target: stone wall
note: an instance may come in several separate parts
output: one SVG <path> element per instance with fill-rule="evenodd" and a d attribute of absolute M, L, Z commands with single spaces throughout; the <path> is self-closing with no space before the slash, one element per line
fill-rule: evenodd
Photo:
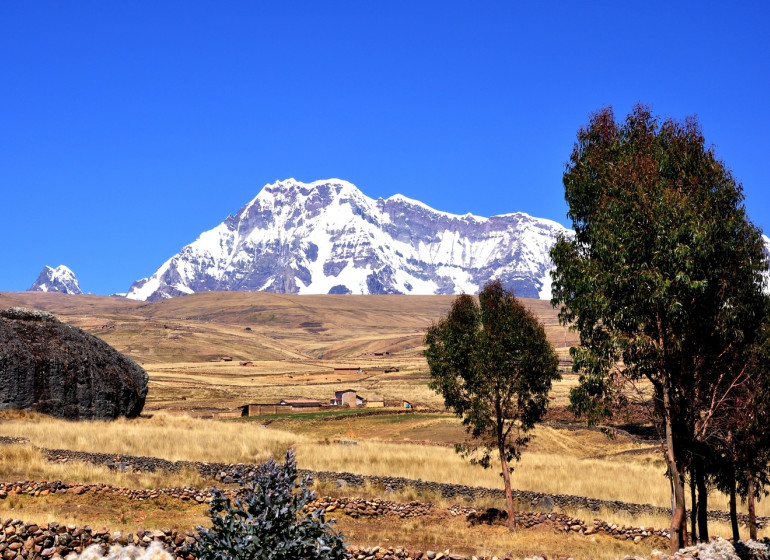
<path fill-rule="evenodd" d="M 40 525 L 9 518 L 0 524 L 0 557 L 4 560 L 18 560 L 64 556 L 71 553 L 79 553 L 88 546 L 95 544 L 103 545 L 103 552 L 110 545 L 133 545 L 145 547 L 154 541 L 159 542 L 173 557 L 190 559 L 182 548 L 197 538 L 194 531 L 179 532 L 168 529 L 149 531 L 140 529 L 133 533 L 110 532 L 106 527 L 95 531 L 89 527 L 64 526 L 53 523 Z M 201 504 L 211 502 L 211 492 L 188 488 L 172 488 L 145 490 L 117 488 L 102 484 L 83 485 L 67 484 L 60 481 L 23 481 L 12 483 L 0 483 L 0 499 L 6 499 L 9 495 L 20 494 L 40 498 L 53 494 L 71 493 L 78 495 L 93 493 L 100 495 L 114 494 L 136 500 L 145 501 L 162 495 L 183 500 L 193 500 Z M 385 516 L 389 515 L 405 519 L 440 513 L 438 508 L 430 503 L 414 501 L 405 503 L 376 499 L 322 497 L 311 503 L 308 510 L 323 509 L 329 517 L 344 515 L 353 518 Z M 611 526 L 598 520 L 592 525 L 564 514 L 556 513 L 518 512 L 516 522 L 520 527 L 529 528 L 542 525 L 554 530 L 585 535 L 604 533 L 615 538 L 637 542 L 649 538 L 667 539 L 667 532 L 663 530 Z M 416 559 L 425 560 L 445 557 L 457 560 L 467 558 L 445 552 L 419 551 L 391 548 L 364 548 L 350 547 L 349 557 L 359 559 Z M 498 516 L 490 519 L 488 511 L 478 511 L 471 507 L 455 505 L 448 509 L 449 515 L 467 518 L 470 526 L 480 523 L 505 524 L 505 519 Z M 236 490 L 226 492 L 232 497 Z"/>
<path fill-rule="evenodd" d="M 179 472 L 183 469 L 197 470 L 202 476 L 226 483 L 233 483 L 247 480 L 252 475 L 255 465 L 180 461 L 172 462 L 158 458 L 81 452 L 65 450 L 43 450 L 51 461 L 79 460 L 97 464 L 103 464 L 118 470 Z M 504 490 L 485 487 L 477 487 L 403 478 L 322 471 L 299 470 L 300 474 L 318 480 L 357 487 L 368 485 L 382 488 L 387 493 L 413 488 L 421 495 L 436 495 L 470 501 L 487 498 L 501 501 L 505 499 Z M 524 508 L 549 511 L 556 507 L 563 509 L 584 509 L 597 512 L 603 508 L 635 515 L 643 513 L 669 515 L 671 509 L 645 504 L 638 504 L 561 494 L 550 494 L 514 489 L 513 496 Z M 722 511 L 709 511 L 709 519 L 729 522 L 729 513 Z M 757 523 L 760 528 L 767 526 L 770 521 L 769 517 L 757 517 Z M 738 516 L 740 524 L 747 525 L 748 517 L 740 512 Z"/>

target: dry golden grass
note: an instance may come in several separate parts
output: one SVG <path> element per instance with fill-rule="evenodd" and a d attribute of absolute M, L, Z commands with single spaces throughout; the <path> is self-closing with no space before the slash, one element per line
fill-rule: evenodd
<path fill-rule="evenodd" d="M 112 531 L 133 532 L 140 528 L 154 529 L 169 528 L 184 532 L 197 526 L 209 524 L 205 506 L 191 501 L 183 501 L 164 496 L 143 501 L 131 500 L 124 496 L 87 493 L 80 495 L 65 493 L 49 495 L 45 497 L 33 497 L 26 495 L 10 495 L 5 499 L 0 501 L 0 518 L 18 518 L 38 523 L 55 521 L 61 524 L 71 524 L 80 526 L 89 525 L 94 528 L 106 527 Z"/>
<path fill-rule="evenodd" d="M 97 484 L 101 483 L 123 488 L 148 489 L 163 487 L 205 487 L 205 482 L 197 471 L 186 469 L 179 473 L 131 473 L 114 471 L 104 466 L 78 461 L 69 461 L 65 463 L 51 463 L 39 450 L 27 445 L 0 445 L 0 481 L 15 482 L 29 480 L 59 480 L 67 483 L 90 484 Z"/>
<path fill-rule="evenodd" d="M 150 390 L 145 412 L 159 410 L 195 412 L 192 407 L 207 407 L 209 412 L 250 403 L 274 403 L 283 398 L 298 396 L 328 400 L 339 388 L 352 388 L 369 399 L 408 400 L 425 404 L 431 407 L 444 407 L 441 399 L 427 387 L 428 375 L 419 365 L 411 364 L 409 360 L 392 359 L 381 364 L 365 359 L 354 362 L 364 368 L 361 373 L 335 373 L 332 366 L 319 360 L 302 360 L 254 362 L 253 366 L 234 365 L 230 362 L 212 363 L 157 364 L 145 366 L 150 376 Z M 383 373 L 385 365 L 399 366 L 400 372 Z"/>
<path fill-rule="evenodd" d="M 93 452 L 158 457 L 170 460 L 260 463 L 272 456 L 282 456 L 289 447 L 293 447 L 305 440 L 304 436 L 281 431 L 267 430 L 254 424 L 249 425 L 209 421 L 193 418 L 158 414 L 150 418 L 140 418 L 133 420 L 119 419 L 111 422 L 97 421 L 72 422 L 28 413 L 0 422 L 0 434 L 5 435 L 28 437 L 33 445 L 51 449 L 64 449 Z"/>
<path fill-rule="evenodd" d="M 0 307 L 21 306 L 33 307 L 53 312 L 62 320 L 91 332 L 145 365 L 180 362 L 205 362 L 226 355 L 238 360 L 272 361 L 279 360 L 315 360 L 323 353 L 322 365 L 330 371 L 336 365 L 349 365 L 350 360 L 366 359 L 386 365 L 392 362 L 416 360 L 421 363 L 421 346 L 425 330 L 448 310 L 455 296 L 298 296 L 258 292 L 209 292 L 152 303 L 139 302 L 121 298 L 85 295 L 75 296 L 53 293 L 0 293 Z M 547 301 L 526 299 L 525 303 L 536 313 L 545 326 L 552 342 L 562 352 L 577 340 L 575 334 L 558 325 L 557 313 Z M 387 352 L 392 354 L 381 359 L 373 357 L 373 352 Z"/>
<path fill-rule="evenodd" d="M 260 462 L 271 456 L 281 457 L 287 448 L 295 447 L 300 467 L 316 470 L 343 471 L 373 475 L 387 475 L 449 483 L 501 488 L 501 481 L 496 469 L 485 470 L 464 460 L 447 446 L 393 441 L 394 433 L 389 436 L 382 417 L 356 419 L 349 424 L 350 436 L 357 441 L 357 445 L 342 445 L 329 442 L 328 435 L 290 432 L 280 429 L 262 427 L 252 422 L 226 422 L 162 415 L 129 421 L 73 423 L 32 414 L 16 415 L 0 423 L 0 434 L 29 437 L 32 443 L 41 447 L 161 457 L 170 460 L 190 460 L 232 462 Z M 567 430 L 544 426 L 537 429 L 531 447 L 514 467 L 512 481 L 515 488 L 549 493 L 581 495 L 602 499 L 669 506 L 669 489 L 662 462 L 658 454 L 624 454 L 643 447 L 621 436 L 612 441 L 597 432 L 584 429 Z M 431 425 L 444 423 L 448 427 L 453 420 L 445 415 L 435 419 L 427 416 L 419 433 L 430 440 Z M 728 503 L 723 495 L 714 493 L 710 501 L 712 509 L 726 509 Z M 360 427 L 375 421 L 373 430 L 362 440 Z M 758 504 L 759 514 L 766 515 L 770 508 L 765 500 Z M 420 429 L 420 416 L 407 417 L 415 429 Z M 345 430 L 347 420 L 339 420 L 341 430 Z M 379 434 L 392 439 L 378 439 Z"/>
<path fill-rule="evenodd" d="M 0 293 L 0 306 L 24 305 L 51 311 L 69 323 L 83 328 L 103 338 L 119 350 L 142 362 L 158 363 L 211 360 L 228 354 L 236 359 L 316 359 L 320 353 L 327 359 L 345 359 L 362 356 L 377 351 L 399 352 L 406 356 L 419 353 L 409 351 L 422 344 L 423 331 L 450 306 L 453 296 L 297 296 L 259 292 L 210 292 L 152 303 L 97 296 L 68 296 L 61 294 L 26 293 Z"/>
<path fill-rule="evenodd" d="M 563 557 L 605 559 L 609 560 L 626 556 L 649 556 L 655 546 L 662 547 L 663 541 L 643 541 L 637 545 L 630 541 L 614 539 L 601 535 L 588 537 L 560 532 L 548 527 L 540 527 L 512 532 L 502 525 L 469 527 L 463 516 L 453 517 L 445 513 L 442 517 L 417 518 L 405 520 L 390 517 L 383 517 L 371 519 L 353 519 L 341 515 L 337 525 L 353 544 L 377 543 L 381 546 L 401 547 L 416 550 L 450 551 L 459 554 L 486 556 L 510 554 L 519 559 L 539 555 L 550 557 Z"/>

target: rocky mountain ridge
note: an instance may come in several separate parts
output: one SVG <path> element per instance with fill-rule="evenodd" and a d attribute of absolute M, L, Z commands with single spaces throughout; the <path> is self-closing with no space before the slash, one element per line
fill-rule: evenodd
<path fill-rule="evenodd" d="M 126 297 L 151 301 L 204 291 L 234 290 L 308 294 L 436 294 L 475 293 L 491 278 L 500 278 L 521 297 L 550 297 L 550 262 L 548 251 L 559 235 L 571 235 L 572 231 L 553 221 L 531 217 L 521 212 L 485 218 L 468 214 L 462 216 L 437 211 L 420 202 L 400 195 L 374 201 L 351 183 L 337 179 L 304 183 L 291 179 L 266 185 L 253 200 L 166 261 L 152 276 L 133 283 Z"/>
<path fill-rule="evenodd" d="M 59 265 L 56 269 L 46 265 L 41 272 L 36 280 L 27 291 L 52 292 L 56 292 L 68 294 L 83 294 L 77 279 L 72 271 L 64 265 Z"/>

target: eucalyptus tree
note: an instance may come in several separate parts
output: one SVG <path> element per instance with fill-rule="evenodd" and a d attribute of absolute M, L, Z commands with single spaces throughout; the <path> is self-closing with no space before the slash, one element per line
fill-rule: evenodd
<path fill-rule="evenodd" d="M 730 514 L 734 541 L 740 539 L 737 517 L 736 496 L 740 495 L 748 504 L 749 536 L 753 539 L 757 538 L 755 499 L 767 494 L 766 488 L 770 480 L 770 319 L 763 324 L 755 341 L 736 362 L 735 388 L 725 394 L 726 406 L 721 407 L 719 415 L 712 423 L 715 442 L 712 448 L 721 468 L 715 474 L 717 486 L 730 496 Z"/>
<path fill-rule="evenodd" d="M 615 381 L 648 381 L 653 388 L 652 411 L 664 434 L 664 453 L 672 487 L 671 549 L 676 550 L 687 542 L 684 476 L 688 446 L 710 433 L 708 410 L 717 392 L 732 385 L 719 368 L 752 340 L 762 316 L 762 271 L 767 268 L 760 231 L 745 217 L 742 188 L 706 143 L 694 117 L 682 122 L 656 119 L 647 107 L 637 106 L 622 124 L 615 121 L 611 107 L 593 114 L 587 127 L 581 128 L 564 174 L 565 195 L 576 234 L 573 239 L 561 238 L 550 252 L 556 268 L 553 274 L 552 303 L 561 307 L 560 320 L 578 330 L 581 346 L 572 349 L 574 370 L 581 373 L 580 385 L 571 392 L 571 408 L 594 423 L 610 413 Z"/>
<path fill-rule="evenodd" d="M 487 284 L 478 295 L 478 302 L 471 295 L 461 295 L 456 298 L 447 316 L 431 326 L 425 337 L 426 356 L 431 376 L 430 387 L 443 396 L 446 407 L 460 416 L 473 440 L 457 446 L 456 450 L 487 469 L 491 464 L 491 456 L 496 451 L 500 460 L 507 504 L 509 528 L 514 528 L 515 522 L 509 463 L 514 459 L 519 460 L 523 449 L 530 439 L 529 432 L 545 413 L 552 381 L 559 379 L 558 359 L 538 319 L 497 280 Z"/>

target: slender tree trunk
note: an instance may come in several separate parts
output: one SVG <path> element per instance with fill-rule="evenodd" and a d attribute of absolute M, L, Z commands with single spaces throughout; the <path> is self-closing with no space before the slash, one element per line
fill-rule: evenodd
<path fill-rule="evenodd" d="M 757 525 L 756 521 L 755 498 L 754 494 L 755 490 L 755 484 L 753 472 L 749 469 L 747 472 L 747 498 L 749 522 L 750 539 L 757 540 Z"/>
<path fill-rule="evenodd" d="M 675 458 L 669 389 L 664 381 L 663 386 L 663 402 L 665 422 L 666 454 L 666 459 L 674 491 L 674 507 L 670 529 L 670 549 L 672 555 L 685 546 L 687 542 L 686 514 L 684 484 Z"/>
<path fill-rule="evenodd" d="M 505 449 L 503 443 L 499 441 L 498 448 L 500 456 L 505 490 L 508 512 L 508 524 L 509 530 L 513 531 L 515 528 L 514 506 L 511 487 L 509 466 L 505 456 Z"/>
<path fill-rule="evenodd" d="M 740 539 L 739 528 L 737 516 L 736 483 L 734 468 L 731 466 L 729 484 L 730 482 L 730 492 L 729 501 L 730 517 L 733 536 L 733 541 L 737 543 Z"/>
<path fill-rule="evenodd" d="M 706 485 L 705 468 L 702 459 L 699 459 L 696 481 L 698 496 L 698 531 L 700 542 L 706 543 L 709 542 L 708 521 L 708 490 Z"/>
<path fill-rule="evenodd" d="M 697 542 L 698 536 L 697 520 L 698 518 L 698 503 L 696 499 L 696 483 L 695 485 L 696 470 L 695 459 L 693 459 L 691 463 L 690 482 L 689 480 L 691 508 L 690 515 L 691 531 L 690 531 L 693 542 Z"/>

